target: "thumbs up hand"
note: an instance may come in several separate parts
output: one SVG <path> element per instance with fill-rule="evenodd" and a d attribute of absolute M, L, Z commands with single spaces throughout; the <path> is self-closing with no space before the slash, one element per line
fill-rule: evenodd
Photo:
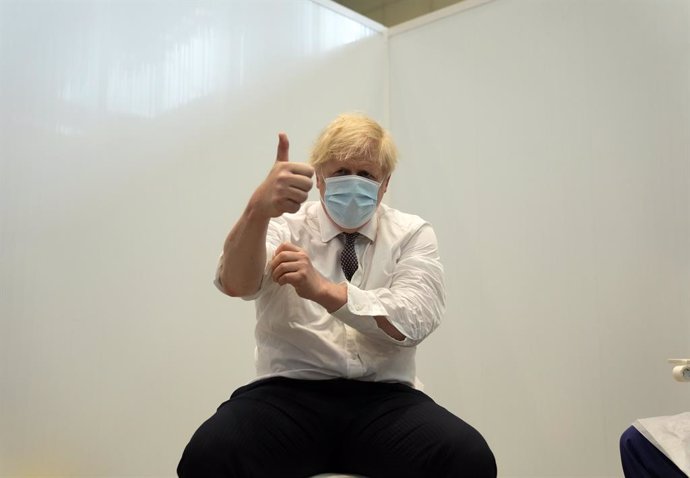
<path fill-rule="evenodd" d="M 314 173 L 313 167 L 307 163 L 289 162 L 289 142 L 286 133 L 280 133 L 276 160 L 266 178 L 255 191 L 250 201 L 258 213 L 265 217 L 277 217 L 285 213 L 293 213 L 298 211 L 302 203 L 308 198 L 308 194 L 313 184 L 312 177 Z"/>

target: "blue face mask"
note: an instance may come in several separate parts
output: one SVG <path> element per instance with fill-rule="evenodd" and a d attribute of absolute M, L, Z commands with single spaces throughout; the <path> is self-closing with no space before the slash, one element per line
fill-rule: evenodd
<path fill-rule="evenodd" d="M 326 210 L 333 221 L 344 229 L 357 229 L 368 222 L 375 212 L 378 204 L 378 194 L 381 183 L 355 175 L 346 175 L 327 178 L 324 179 L 325 185 L 325 190 L 323 199 Z"/>

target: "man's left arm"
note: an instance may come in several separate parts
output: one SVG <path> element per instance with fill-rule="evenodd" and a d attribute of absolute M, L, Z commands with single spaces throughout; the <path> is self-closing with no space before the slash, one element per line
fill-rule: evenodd
<path fill-rule="evenodd" d="M 424 224 L 407 240 L 395 265 L 390 287 L 367 290 L 360 289 L 350 283 L 334 283 L 323 277 L 312 265 L 307 253 L 293 244 L 285 243 L 279 246 L 272 261 L 273 279 L 281 285 L 291 284 L 301 297 L 318 303 L 340 320 L 369 337 L 381 339 L 403 346 L 413 346 L 419 343 L 439 325 L 445 306 L 445 291 L 442 265 L 439 257 L 436 237 L 430 225 Z"/>
<path fill-rule="evenodd" d="M 363 290 L 347 282 L 347 301 L 342 307 L 334 311 L 333 315 L 352 327 L 369 336 L 374 336 L 392 341 L 402 346 L 414 346 L 426 338 L 439 324 L 445 308 L 444 270 L 439 257 L 437 241 L 434 231 L 429 224 L 424 224 L 414 233 L 401 250 L 401 255 L 395 265 L 390 287 Z"/>

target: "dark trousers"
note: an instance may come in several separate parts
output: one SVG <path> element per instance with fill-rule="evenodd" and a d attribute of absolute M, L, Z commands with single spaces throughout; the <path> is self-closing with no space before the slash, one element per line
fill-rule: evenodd
<path fill-rule="evenodd" d="M 626 478 L 687 478 L 687 475 L 680 470 L 673 462 L 651 443 L 632 425 L 621 435 L 620 444 L 621 459 L 624 472 Z"/>
<path fill-rule="evenodd" d="M 250 384 L 239 389 L 198 429 L 185 449 L 177 470 L 180 478 L 303 478 L 322 473 L 333 472 L 363 475 L 372 478 L 427 478 L 495 478 L 497 473 L 494 457 L 485 440 L 475 429 L 437 404 L 425 394 L 402 384 L 376 383 L 342 379 L 313 381 L 282 378 L 272 378 Z"/>

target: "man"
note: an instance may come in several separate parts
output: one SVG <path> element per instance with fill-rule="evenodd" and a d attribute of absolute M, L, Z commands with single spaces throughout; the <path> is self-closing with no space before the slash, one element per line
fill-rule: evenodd
<path fill-rule="evenodd" d="M 288 138 L 280 133 L 276 163 L 248 201 L 248 205 L 226 239 L 215 283 L 227 295 L 256 301 L 257 380 L 237 390 L 195 434 L 184 452 L 177 473 L 182 477 L 233 477 L 302 478 L 325 472 L 353 473 L 370 477 L 496 477 L 495 459 L 481 434 L 415 388 L 415 347 L 438 326 L 444 307 L 443 272 L 432 227 L 421 219 L 381 204 L 398 156 L 389 134 L 374 121 L 363 115 L 340 115 L 320 134 L 308 164 L 290 162 Z M 315 177 L 321 201 L 306 202 Z"/>

